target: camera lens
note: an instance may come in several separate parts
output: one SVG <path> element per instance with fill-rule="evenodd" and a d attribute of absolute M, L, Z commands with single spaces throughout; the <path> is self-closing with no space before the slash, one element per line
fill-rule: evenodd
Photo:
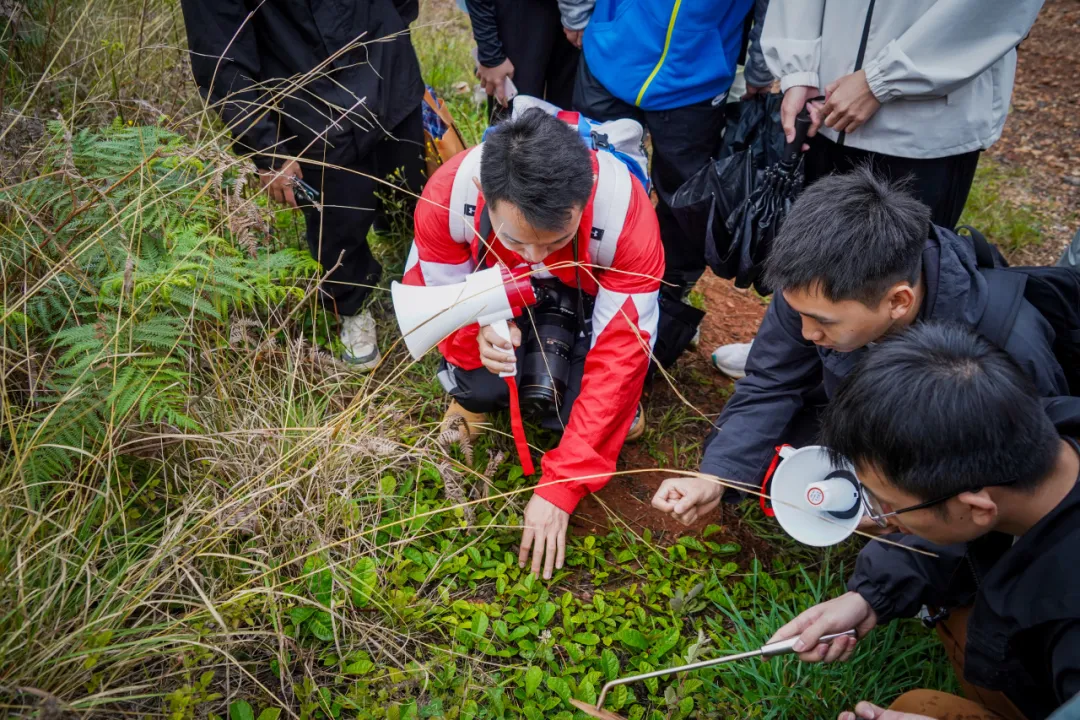
<path fill-rule="evenodd" d="M 522 406 L 534 414 L 547 414 L 555 411 L 563 401 L 569 380 L 572 353 L 578 329 L 575 291 L 556 281 L 537 283 L 537 304 L 531 309 L 525 322 L 530 324 L 533 332 L 527 336 L 519 383 L 519 389 Z"/>

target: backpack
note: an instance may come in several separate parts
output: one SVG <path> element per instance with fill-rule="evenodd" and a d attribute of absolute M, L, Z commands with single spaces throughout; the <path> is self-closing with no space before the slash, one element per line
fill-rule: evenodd
<path fill-rule="evenodd" d="M 512 118 L 516 119 L 527 110 L 537 108 L 566 122 L 577 129 L 584 144 L 592 150 L 608 152 L 621 161 L 642 184 L 646 193 L 650 192 L 648 161 L 644 143 L 644 130 L 640 122 L 627 118 L 604 122 L 594 121 L 577 112 L 565 111 L 546 101 L 526 95 L 516 95 L 513 100 Z M 489 127 L 484 134 L 485 140 L 494 127 Z"/>
<path fill-rule="evenodd" d="M 1004 347 L 1013 329 L 1022 301 L 1026 300 L 1034 306 L 1053 328 L 1055 335 L 1053 352 L 1064 372 L 1071 396 L 1080 396 L 1080 272 L 1070 267 L 1009 267 L 1000 253 L 980 232 L 969 226 L 961 226 L 956 230 L 967 229 L 975 250 L 977 265 L 989 285 L 989 299 L 976 328 L 979 333 L 999 346 Z"/>

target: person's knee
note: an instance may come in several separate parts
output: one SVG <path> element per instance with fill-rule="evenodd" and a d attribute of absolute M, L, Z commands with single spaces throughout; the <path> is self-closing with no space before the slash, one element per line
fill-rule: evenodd
<path fill-rule="evenodd" d="M 509 403 L 509 395 L 505 381 L 482 367 L 475 370 L 463 370 L 444 361 L 437 377 L 444 389 L 457 403 L 470 412 L 479 413 L 487 413 L 506 408 Z"/>

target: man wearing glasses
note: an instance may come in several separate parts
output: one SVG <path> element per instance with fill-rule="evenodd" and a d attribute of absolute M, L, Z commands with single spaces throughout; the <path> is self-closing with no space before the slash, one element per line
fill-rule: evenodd
<path fill-rule="evenodd" d="M 857 640 L 842 638 L 830 646 L 817 642 L 821 635 L 855 629 L 860 639 L 878 625 L 899 617 L 912 617 L 927 605 L 968 699 L 928 690 L 908 692 L 888 712 L 864 702 L 841 718 L 880 718 L 890 720 L 950 717 L 1044 719 L 1080 691 L 1080 573 L 1076 572 L 1080 546 L 1080 445 L 1060 432 L 1077 433 L 1080 398 L 1039 399 L 1033 382 L 1009 356 L 965 326 L 925 323 L 876 346 L 842 383 L 822 421 L 821 443 L 852 462 L 861 481 L 865 510 L 878 524 L 900 531 L 891 539 L 935 556 L 873 541 L 861 551 L 846 594 L 805 611 L 777 633 L 773 641 L 800 635 L 801 659 L 814 663 L 849 659 Z"/>

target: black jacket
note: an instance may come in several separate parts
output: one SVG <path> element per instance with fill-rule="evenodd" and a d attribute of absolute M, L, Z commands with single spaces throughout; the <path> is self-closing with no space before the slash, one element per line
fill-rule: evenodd
<path fill-rule="evenodd" d="M 182 0 L 193 74 L 203 96 L 213 104 L 232 131 L 239 151 L 258 153 L 254 160 L 261 167 L 270 167 L 273 155 L 299 155 L 340 165 L 355 161 L 418 107 L 425 89 L 407 27 L 418 16 L 418 0 Z"/>
<path fill-rule="evenodd" d="M 773 457 L 775 447 L 812 393 L 822 386 L 829 398 L 866 350 L 845 353 L 820 348 L 803 338 L 800 317 L 786 302 L 780 292 L 775 294 L 760 326 L 747 361 L 747 376 L 736 383 L 735 390 L 716 422 L 717 430 L 705 450 L 701 471 L 744 483 L 759 483 Z M 923 253 L 922 266 L 926 292 L 919 319 L 960 321 L 976 327 L 987 301 L 987 283 L 978 270 L 971 240 L 935 226 Z M 1043 396 L 1069 395 L 1065 377 L 1053 353 L 1053 329 L 1035 307 L 1024 301 L 1005 350 L 1026 370 Z"/>
<path fill-rule="evenodd" d="M 968 682 L 1005 693 L 1029 720 L 1044 719 L 1080 690 L 1080 574 L 1077 570 L 1077 559 L 1080 555 L 1080 478 L 1076 486 L 1056 508 L 1013 544 L 1014 537 L 994 532 L 965 545 L 939 547 L 914 536 L 892 535 L 891 539 L 938 553 L 937 559 L 872 541 L 860 553 L 848 588 L 861 594 L 877 612 L 880 623 L 917 614 L 922 606 L 951 608 L 974 604 L 968 623 L 964 673 Z"/>

